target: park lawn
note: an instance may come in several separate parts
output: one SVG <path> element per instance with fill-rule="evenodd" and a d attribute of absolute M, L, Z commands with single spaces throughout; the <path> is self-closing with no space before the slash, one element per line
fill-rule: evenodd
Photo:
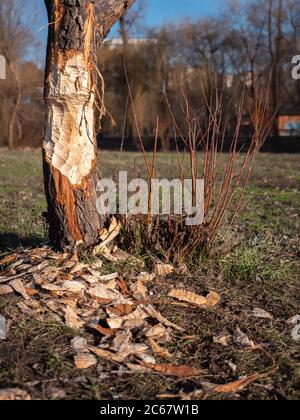
<path fill-rule="evenodd" d="M 74 369 L 70 344 L 71 338 L 79 334 L 61 325 L 43 324 L 29 318 L 21 318 L 12 298 L 0 298 L 0 313 L 12 320 L 8 340 L 0 344 L 0 388 L 21 388 L 29 392 L 33 398 L 52 399 L 64 398 L 97 399 L 153 399 L 165 394 L 177 396 L 184 395 L 203 389 L 204 382 L 223 384 L 254 373 L 266 373 L 266 378 L 252 384 L 236 395 L 209 395 L 199 392 L 195 394 L 198 398 L 239 399 L 300 399 L 300 363 L 299 344 L 292 337 L 292 326 L 286 322 L 300 312 L 299 255 L 300 235 L 299 226 L 300 204 L 300 161 L 298 155 L 280 155 L 260 154 L 257 158 L 252 177 L 239 215 L 226 238 L 218 241 L 211 255 L 202 255 L 197 262 L 188 262 L 190 275 L 172 275 L 163 282 L 155 285 L 155 290 L 161 298 L 160 310 L 169 319 L 186 329 L 187 334 L 179 333 L 168 349 L 174 356 L 173 363 L 201 368 L 205 373 L 202 379 L 175 379 L 153 374 L 140 374 L 123 371 L 118 365 L 109 365 L 107 361 L 83 373 Z M 46 240 L 46 229 L 42 215 L 46 209 L 44 195 L 40 152 L 33 150 L 16 151 L 12 152 L 2 149 L 0 155 L 0 257 L 4 256 L 17 247 L 33 247 Z M 210 290 L 216 290 L 221 296 L 221 304 L 215 308 L 202 310 L 172 305 L 164 298 L 173 284 L 202 294 Z M 129 171 L 132 177 L 146 174 L 142 156 L 134 153 L 124 153 L 118 169 Z M 216 337 L 233 336 L 238 326 L 257 345 L 259 349 L 243 349 L 231 341 L 226 347 L 216 342 Z M 157 177 L 177 177 L 176 155 L 163 154 L 158 156 Z M 99 155 L 102 176 L 110 176 L 115 169 L 119 158 L 117 153 L 104 151 Z M 252 317 L 254 308 L 264 309 L 273 315 L 273 321 Z M 105 271 L 120 270 L 125 278 L 132 268 L 126 265 L 118 266 L 107 264 Z"/>

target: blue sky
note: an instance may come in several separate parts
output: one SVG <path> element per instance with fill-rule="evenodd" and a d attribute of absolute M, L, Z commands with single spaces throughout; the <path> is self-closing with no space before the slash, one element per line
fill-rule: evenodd
<path fill-rule="evenodd" d="M 185 18 L 194 19 L 213 15 L 219 12 L 222 8 L 229 0 L 144 0 L 146 4 L 145 17 L 144 21 L 140 23 L 146 26 L 162 26 L 164 23 L 179 22 L 185 19 Z M 25 0 L 25 11 L 24 15 L 29 21 L 41 43 L 39 50 L 45 50 L 47 34 L 47 17 L 43 0 Z M 113 37 L 116 33 L 115 29 L 111 34 Z"/>
<path fill-rule="evenodd" d="M 187 17 L 190 18 L 204 17 L 216 13 L 226 1 L 222 0 L 147 0 L 146 15 L 147 24 L 152 26 L 157 25 L 161 25 L 166 22 L 179 21 Z"/>

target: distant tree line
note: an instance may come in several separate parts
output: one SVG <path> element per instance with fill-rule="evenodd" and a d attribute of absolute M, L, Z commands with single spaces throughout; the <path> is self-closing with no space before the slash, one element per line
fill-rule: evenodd
<path fill-rule="evenodd" d="M 200 118 L 205 129 L 211 110 L 216 104 L 216 97 L 223 113 L 226 132 L 230 135 L 236 127 L 242 91 L 245 95 L 242 128 L 246 131 L 255 127 L 261 96 L 269 85 L 269 105 L 266 111 L 268 117 L 275 116 L 287 109 L 295 114 L 300 114 L 300 80 L 295 80 L 291 77 L 293 57 L 300 53 L 300 0 L 250 0 L 246 2 L 231 1 L 217 16 L 144 31 L 143 36 L 135 37 L 133 29 L 143 23 L 143 8 L 136 9 L 119 23 L 120 41 L 107 41 L 98 52 L 99 70 L 105 81 L 104 87 L 100 77 L 99 90 L 99 114 L 104 112 L 102 93 L 105 87 L 105 102 L 106 118 L 96 127 L 103 137 L 125 137 L 134 142 L 138 136 L 136 120 L 141 134 L 147 139 L 155 135 L 157 117 L 159 117 L 159 136 L 164 150 L 169 149 L 171 139 L 176 133 L 171 113 L 177 121 L 179 129 L 184 127 L 182 108 L 184 100 L 183 95 L 188 99 L 192 114 Z M 21 145 L 38 146 L 43 135 L 43 72 L 35 63 L 26 61 L 26 53 L 34 41 L 33 34 L 21 18 L 21 11 L 18 0 L 0 0 L 0 53 L 7 58 L 7 81 L 0 81 L 0 145 L 13 147 Z M 276 117 L 272 130 L 277 135 Z"/>

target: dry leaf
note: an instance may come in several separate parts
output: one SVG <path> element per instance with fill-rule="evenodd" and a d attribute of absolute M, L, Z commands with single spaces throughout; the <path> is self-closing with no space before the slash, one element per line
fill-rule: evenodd
<path fill-rule="evenodd" d="M 208 306 L 215 306 L 219 303 L 220 299 L 219 295 L 215 292 L 211 292 L 206 298 L 202 296 L 195 294 L 195 293 L 183 290 L 172 290 L 169 294 L 168 296 L 176 299 L 182 301 L 195 305 L 203 307 Z"/>
<path fill-rule="evenodd" d="M 200 376 L 203 372 L 201 370 L 182 365 L 182 366 L 167 365 L 155 364 L 150 364 L 143 362 L 142 361 L 141 365 L 156 372 L 167 376 L 173 376 L 181 378 L 192 377 Z"/>
<path fill-rule="evenodd" d="M 265 378 L 266 375 L 258 374 L 254 374 L 254 375 L 247 377 L 245 377 L 237 381 L 225 385 L 214 387 L 214 392 L 227 394 L 239 392 L 246 388 L 248 385 L 258 380 Z"/>
<path fill-rule="evenodd" d="M 259 308 L 255 308 L 253 311 L 253 315 L 255 318 L 264 319 L 273 320 L 273 316 L 271 314 L 264 310 Z"/>
<path fill-rule="evenodd" d="M 1 286 L 0 284 L 0 295 L 7 295 L 13 293 L 14 291 L 12 287 L 8 285 L 3 285 Z"/>
<path fill-rule="evenodd" d="M 156 276 L 163 277 L 164 277 L 168 275 L 173 273 L 174 269 L 175 268 L 171 265 L 165 264 L 157 264 L 155 267 L 155 272 Z"/>
<path fill-rule="evenodd" d="M 97 365 L 97 360 L 92 354 L 86 353 L 81 353 L 77 355 L 74 358 L 76 368 L 82 370 L 87 369 L 96 365 Z"/>
<path fill-rule="evenodd" d="M 26 300 L 30 300 L 30 298 L 26 292 L 25 288 L 22 281 L 19 279 L 18 279 L 10 282 L 9 285 L 19 294 Z"/>
<path fill-rule="evenodd" d="M 163 348 L 151 338 L 148 339 L 149 343 L 154 354 L 156 354 L 161 357 L 166 359 L 170 359 L 173 357 L 168 350 L 167 350 Z"/>

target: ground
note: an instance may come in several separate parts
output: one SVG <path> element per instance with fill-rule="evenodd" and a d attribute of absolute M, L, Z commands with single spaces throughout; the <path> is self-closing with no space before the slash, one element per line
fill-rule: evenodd
<path fill-rule="evenodd" d="M 126 372 L 118 366 L 103 362 L 95 368 L 82 372 L 74 368 L 70 342 L 78 333 L 62 325 L 50 323 L 40 323 L 32 319 L 21 317 L 14 304 L 16 298 L 0 298 L 0 313 L 12 320 L 8 339 L 0 344 L 0 388 L 20 388 L 30 393 L 32 398 L 53 399 L 153 399 L 168 395 L 177 398 L 188 395 L 203 399 L 300 399 L 300 363 L 299 344 L 292 338 L 292 326 L 286 322 L 300 312 L 299 262 L 300 166 L 299 156 L 260 154 L 257 159 L 243 205 L 239 215 L 226 238 L 218 241 L 210 255 L 202 255 L 198 262 L 189 264 L 190 275 L 170 275 L 165 281 L 154 284 L 153 291 L 159 298 L 158 304 L 161 313 L 185 329 L 186 333 L 179 332 L 168 349 L 174 356 L 173 362 L 203 369 L 203 376 L 195 379 L 176 379 L 156 374 L 139 374 Z M 40 153 L 36 151 L 14 151 L 0 150 L 0 259 L 18 247 L 34 247 L 44 241 L 46 233 L 42 215 L 45 210 Z M 213 309 L 203 309 L 174 305 L 167 297 L 167 292 L 173 284 L 202 294 L 210 290 L 216 290 L 221 296 L 221 303 Z M 236 395 L 211 394 L 205 390 L 205 383 L 224 384 L 255 373 L 265 374 L 264 378 L 251 384 Z M 230 340 L 226 346 L 219 344 L 217 338 L 234 335 L 238 327 L 256 344 L 255 348 L 238 346 L 234 340 Z M 136 154 L 124 154 L 120 169 L 130 168 L 131 174 L 145 173 L 141 156 Z M 158 157 L 158 177 L 172 175 L 176 158 L 168 153 Z M 115 168 L 119 158 L 116 153 L 102 152 L 100 156 L 102 175 L 109 175 Z M 104 271 L 121 270 L 124 278 L 133 268 L 129 265 L 113 266 L 106 264 Z M 255 318 L 252 311 L 256 308 L 263 309 L 273 315 L 273 320 Z"/>

